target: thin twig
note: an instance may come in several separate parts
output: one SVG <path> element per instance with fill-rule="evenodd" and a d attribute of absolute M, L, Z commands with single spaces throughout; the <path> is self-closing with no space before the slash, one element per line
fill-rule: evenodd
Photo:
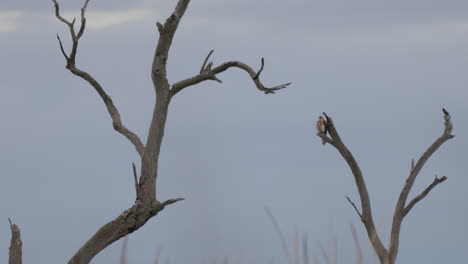
<path fill-rule="evenodd" d="M 200 70 L 200 74 L 204 72 L 206 70 L 205 67 L 211 55 L 213 54 L 214 50 L 213 48 L 208 54 L 205 59 L 202 65 Z M 211 66 L 210 69 L 211 71 Z"/>
<path fill-rule="evenodd" d="M 262 56 L 261 61 L 261 67 L 253 77 L 252 77 L 254 80 L 259 78 L 260 75 L 264 68 L 264 59 Z"/>
<path fill-rule="evenodd" d="M 273 94 L 277 91 L 285 88 L 292 83 L 287 83 L 272 87 L 265 87 L 258 77 L 258 72 L 254 71 L 251 67 L 244 63 L 237 61 L 229 61 L 207 71 L 205 67 L 205 71 L 197 75 L 178 82 L 173 84 L 170 92 L 171 96 L 173 96 L 182 90 L 187 87 L 192 86 L 207 80 L 215 80 L 220 81 L 219 79 L 215 78 L 217 74 L 221 73 L 225 71 L 230 68 L 238 68 L 248 73 L 258 89 L 266 94 Z"/>
<path fill-rule="evenodd" d="M 362 215 L 359 211 L 357 207 L 353 201 L 352 203 L 352 200 L 347 196 L 345 196 L 349 203 L 352 205 L 356 212 L 359 216 L 362 221 Z"/>
<path fill-rule="evenodd" d="M 135 186 L 136 196 L 138 197 L 139 190 L 138 179 L 137 172 L 136 168 L 135 163 L 132 162 L 133 174 L 134 178 L 134 182 Z"/>
<path fill-rule="evenodd" d="M 55 13 L 57 18 L 69 27 L 72 40 L 72 48 L 69 55 L 67 55 L 64 48 L 61 39 L 57 33 L 57 37 L 61 51 L 66 60 L 66 68 L 72 72 L 75 75 L 88 82 L 99 94 L 104 102 L 113 122 L 113 126 L 115 130 L 126 137 L 135 147 L 140 156 L 142 156 L 145 148 L 138 136 L 127 128 L 122 123 L 119 111 L 110 97 L 96 79 L 95 79 L 88 73 L 79 69 L 75 65 L 75 59 L 79 42 L 78 41 L 85 31 L 86 21 L 85 13 L 89 0 L 85 0 L 85 1 L 81 10 L 81 25 L 77 36 L 75 33 L 74 26 L 75 19 L 71 23 L 60 15 L 60 8 L 57 1 L 53 0 L 55 8 Z"/>

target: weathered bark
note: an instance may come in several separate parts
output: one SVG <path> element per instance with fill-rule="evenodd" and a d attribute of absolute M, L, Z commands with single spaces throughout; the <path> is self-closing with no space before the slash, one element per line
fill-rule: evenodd
<path fill-rule="evenodd" d="M 21 264 L 22 262 L 22 244 L 21 235 L 19 227 L 15 224 L 14 225 L 10 219 L 8 219 L 10 224 L 11 233 L 12 233 L 9 251 L 9 264 Z"/>
<path fill-rule="evenodd" d="M 404 218 L 417 202 L 421 200 L 437 185 L 447 179 L 447 177 L 436 178 L 422 193 L 414 198 L 410 203 L 406 204 L 408 196 L 418 174 L 431 155 L 446 141 L 454 137 L 451 133 L 453 129 L 449 113 L 443 108 L 445 124 L 444 132 L 424 153 L 415 165 L 412 160 L 411 170 L 397 202 L 393 218 L 389 249 L 384 247 L 377 232 L 372 215 L 370 200 L 362 173 L 356 161 L 351 153 L 342 141 L 337 131 L 331 118 L 323 113 L 326 118 L 326 127 L 330 137 L 323 133 L 316 134 L 322 138 L 323 142 L 328 143 L 335 147 L 346 161 L 352 171 L 361 201 L 362 214 L 349 197 L 346 197 L 356 211 L 364 225 L 371 243 L 379 259 L 381 264 L 394 264 L 398 253 L 401 225 Z"/>
<path fill-rule="evenodd" d="M 260 70 L 256 72 L 246 64 L 235 61 L 227 62 L 211 70 L 212 62 L 206 65 L 211 52 L 206 58 L 199 75 L 176 83 L 171 86 L 166 75 L 166 67 L 170 48 L 176 31 L 190 1 L 186 0 L 179 0 L 173 12 L 166 20 L 164 25 L 158 22 L 157 26 L 160 36 L 156 46 L 151 71 L 151 76 L 156 94 L 156 100 L 149 129 L 146 145 L 143 144 L 138 136 L 123 125 L 118 109 L 98 81 L 88 73 L 76 67 L 76 57 L 79 40 L 84 33 L 86 22 L 85 13 L 89 0 L 85 0 L 81 13 L 81 25 L 77 35 L 74 28 L 75 20 L 69 21 L 60 15 L 59 5 L 56 0 L 52 0 L 55 7 L 55 14 L 58 19 L 69 27 L 72 43 L 71 53 L 67 54 L 59 37 L 57 36 L 61 51 L 66 61 L 66 67 L 70 72 L 86 81 L 95 89 L 102 99 L 112 119 L 114 129 L 126 137 L 134 146 L 141 158 L 141 172 L 138 180 L 134 164 L 133 169 L 135 182 L 136 198 L 135 204 L 113 220 L 102 227 L 82 246 L 70 260 L 69 264 L 80 264 L 87 263 L 102 250 L 117 240 L 135 231 L 160 212 L 165 206 L 182 200 L 182 198 L 168 200 L 162 203 L 157 200 L 156 189 L 156 184 L 160 151 L 165 129 L 169 105 L 173 96 L 185 88 L 207 80 L 216 80 L 221 82 L 215 75 L 233 67 L 240 68 L 249 74 L 257 88 L 267 94 L 272 93 L 289 85 L 289 83 L 270 88 L 266 88 L 258 78 L 264 66 L 263 58 Z"/>

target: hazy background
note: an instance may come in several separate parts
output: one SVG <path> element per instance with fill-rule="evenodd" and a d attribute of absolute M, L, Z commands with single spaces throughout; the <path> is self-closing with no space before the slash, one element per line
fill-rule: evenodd
<path fill-rule="evenodd" d="M 215 259 L 243 260 L 247 263 L 286 263 L 280 244 L 263 208 L 267 205 L 276 216 L 291 245 L 294 231 L 309 235 L 310 256 L 320 255 L 317 240 L 331 251 L 333 236 L 339 240 L 339 263 L 353 263 L 355 255 L 349 225 L 356 224 L 368 263 L 375 263 L 365 231 L 345 195 L 359 202 L 351 172 L 337 151 L 328 145 L 323 147 L 314 130 L 316 117 L 324 111 L 331 115 L 344 140 L 360 164 L 367 182 L 375 217 L 382 239 L 388 244 L 392 213 L 399 193 L 409 172 L 411 158 L 417 158 L 443 131 L 442 106 L 452 113 L 455 137 L 439 149 L 420 173 L 410 198 L 420 193 L 436 175 L 449 177 L 415 207 L 403 222 L 398 263 L 459 263 L 468 257 L 467 135 L 468 131 L 468 2 L 464 0 L 371 1 L 327 0 L 301 1 L 241 0 L 223 1 L 193 0 L 180 25 L 171 50 L 168 65 L 168 77 L 171 83 L 196 74 L 207 52 L 214 47 L 213 61 L 217 64 L 233 59 L 242 61 L 257 69 L 263 56 L 267 63 L 261 77 L 266 86 L 293 81 L 291 86 L 275 95 L 266 95 L 257 90 L 245 72 L 234 69 L 219 75 L 224 83 L 208 82 L 186 89 L 175 97 L 171 104 L 161 156 L 157 199 L 185 197 L 184 201 L 168 207 L 129 238 L 129 263 L 152 263 L 158 248 L 162 247 L 163 260 L 170 256 L 171 263 L 211 263 Z M 30 1 L 2 0 L 0 4 L 0 260 L 6 262 L 10 238 L 8 216 L 22 228 L 24 263 L 65 263 L 100 226 L 116 217 L 133 203 L 135 197 L 130 163 L 139 161 L 132 144 L 112 129 L 111 120 L 99 96 L 87 83 L 68 72 L 55 35 L 59 33 L 67 50 L 71 47 L 67 27 L 55 19 L 52 1 Z M 125 124 L 145 141 L 154 102 L 154 92 L 150 77 L 150 67 L 157 38 L 156 21 L 164 21 L 174 8 L 176 0 L 92 1 L 88 5 L 88 27 L 80 42 L 77 65 L 100 81 L 119 109 Z M 100 253 L 92 263 L 119 263 L 120 240 Z M 62 9 L 67 18 L 78 17 L 82 1 L 62 1 Z"/>

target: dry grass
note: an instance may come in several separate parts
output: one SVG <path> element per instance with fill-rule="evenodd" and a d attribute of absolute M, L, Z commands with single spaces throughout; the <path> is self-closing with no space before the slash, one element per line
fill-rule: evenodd
<path fill-rule="evenodd" d="M 331 254 L 323 245 L 319 240 L 316 244 L 319 253 L 320 251 L 320 256 L 314 255 L 311 258 L 309 254 L 310 250 L 309 245 L 309 240 L 307 234 L 301 234 L 295 229 L 293 236 L 292 247 L 289 246 L 286 238 L 277 220 L 269 208 L 265 208 L 265 211 L 281 244 L 282 250 L 288 264 L 339 264 L 339 247 L 338 240 L 335 235 L 332 240 L 332 247 Z M 365 262 L 359 238 L 355 226 L 351 224 L 350 228 L 355 248 L 356 259 L 354 263 L 359 264 L 364 264 Z M 128 236 L 123 239 L 121 251 L 120 264 L 127 264 Z M 170 264 L 171 260 L 170 257 L 166 257 L 162 262 L 162 249 L 160 246 L 156 252 L 153 264 Z M 213 258 L 211 261 L 203 260 L 202 264 L 229 264 L 230 261 L 227 257 L 222 259 Z M 231 263 L 240 264 L 245 264 L 244 257 L 240 257 Z M 274 263 L 274 259 L 271 259 L 270 263 Z M 346 261 L 346 264 L 351 262 Z"/>

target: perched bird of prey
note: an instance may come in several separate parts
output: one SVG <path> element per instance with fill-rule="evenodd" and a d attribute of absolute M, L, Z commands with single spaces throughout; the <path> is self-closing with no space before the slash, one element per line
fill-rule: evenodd
<path fill-rule="evenodd" d="M 319 116 L 319 117 L 316 124 L 316 128 L 317 134 L 320 134 L 325 135 L 327 132 L 325 120 L 322 116 Z M 322 144 L 325 145 L 325 141 L 322 137 Z"/>
<path fill-rule="evenodd" d="M 320 115 L 316 124 L 316 129 L 317 133 L 324 134 L 326 134 L 327 130 L 326 132 L 326 127 L 324 118 L 321 116 Z"/>

